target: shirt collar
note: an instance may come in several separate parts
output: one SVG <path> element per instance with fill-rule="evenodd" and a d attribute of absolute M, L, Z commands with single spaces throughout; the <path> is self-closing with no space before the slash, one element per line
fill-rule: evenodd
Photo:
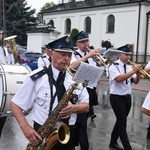
<path fill-rule="evenodd" d="M 57 79 L 58 75 L 60 71 L 52 66 L 52 70 L 54 78 Z"/>
<path fill-rule="evenodd" d="M 82 56 L 84 56 L 85 53 L 83 52 L 78 48 L 77 52 Z"/>
<path fill-rule="evenodd" d="M 123 67 L 125 63 L 123 63 L 119 58 L 117 62 Z"/>

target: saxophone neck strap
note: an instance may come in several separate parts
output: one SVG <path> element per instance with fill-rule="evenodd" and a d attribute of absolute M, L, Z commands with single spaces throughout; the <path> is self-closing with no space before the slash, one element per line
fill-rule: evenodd
<path fill-rule="evenodd" d="M 45 65 L 44 68 L 45 69 L 48 76 L 50 88 L 51 98 L 49 110 L 49 116 L 52 110 L 53 105 L 57 94 L 58 97 L 58 92 L 59 90 L 58 89 L 61 83 L 62 85 L 65 77 L 65 73 L 63 74 L 59 80 L 55 81 L 53 77 L 53 73 L 51 65 L 51 63 L 48 67 L 48 69 Z M 55 85 L 56 89 L 55 95 L 53 92 L 53 85 Z"/>

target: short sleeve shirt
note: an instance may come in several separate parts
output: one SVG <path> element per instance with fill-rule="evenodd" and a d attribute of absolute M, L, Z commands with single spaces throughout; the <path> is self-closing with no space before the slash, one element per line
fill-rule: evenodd
<path fill-rule="evenodd" d="M 124 63 L 119 60 L 118 60 L 109 67 L 109 80 L 110 90 L 110 94 L 122 95 L 131 94 L 132 87 L 131 82 L 131 78 L 135 78 L 136 75 L 134 75 L 127 79 L 128 84 L 126 84 L 126 81 L 118 82 L 114 79 L 121 74 L 124 74 L 125 73 L 124 69 L 123 65 L 124 67 Z M 132 69 L 131 65 L 126 64 L 126 72 L 128 72 L 132 70 Z"/>
<path fill-rule="evenodd" d="M 41 125 L 44 123 L 48 116 L 51 98 L 50 85 L 49 87 L 48 75 L 46 74 L 34 81 L 31 80 L 30 76 L 27 77 L 25 81 L 21 87 L 17 92 L 13 98 L 12 101 L 16 104 L 22 109 L 26 111 L 32 106 L 33 106 L 32 112 L 32 116 L 33 120 Z M 86 89 L 79 85 L 77 89 L 73 92 L 78 95 L 78 102 L 76 103 L 84 102 L 89 103 L 89 97 Z M 74 83 L 71 76 L 66 72 L 66 74 L 64 84 L 66 91 L 70 86 L 70 85 Z M 71 115 L 69 122 L 70 125 L 74 125 L 75 124 L 77 115 L 75 113 Z M 55 80 L 60 72 L 56 69 L 52 67 L 53 73 L 54 74 L 53 76 Z M 58 103 L 58 100 L 56 95 L 52 110 L 54 110 L 54 109 Z M 31 73 L 31 75 L 36 72 L 41 70 L 43 68 L 39 68 Z M 56 91 L 56 89 L 54 85 L 53 88 L 53 95 Z"/>

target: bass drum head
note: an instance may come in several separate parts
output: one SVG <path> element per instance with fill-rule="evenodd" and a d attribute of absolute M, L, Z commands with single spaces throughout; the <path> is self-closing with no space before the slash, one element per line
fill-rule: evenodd
<path fill-rule="evenodd" d="M 0 115 L 3 116 L 9 116 L 7 115 L 11 114 L 10 106 L 10 102 L 13 97 L 19 88 L 20 88 L 24 81 L 26 77 L 31 71 L 31 70 L 28 66 L 24 65 L 20 65 L 14 64 L 16 65 L 6 64 L 0 64 Z"/>

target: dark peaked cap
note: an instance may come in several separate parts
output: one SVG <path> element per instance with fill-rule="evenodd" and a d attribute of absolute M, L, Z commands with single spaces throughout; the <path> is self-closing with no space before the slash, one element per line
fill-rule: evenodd
<path fill-rule="evenodd" d="M 51 51 L 50 47 L 48 46 L 50 45 L 45 45 L 46 49 L 49 51 Z"/>
<path fill-rule="evenodd" d="M 73 48 L 74 48 L 73 45 L 73 44 L 69 36 L 66 36 L 62 37 L 49 43 L 48 44 L 49 48 L 53 51 L 57 51 L 68 52 L 72 52 Z"/>
<path fill-rule="evenodd" d="M 77 42 L 88 40 L 89 38 L 88 34 L 83 31 L 81 31 L 81 32 L 77 34 L 74 38 L 76 41 Z"/>
<path fill-rule="evenodd" d="M 125 45 L 118 48 L 116 48 L 124 53 L 128 54 L 132 54 L 131 48 L 130 48 L 129 44 L 127 44 Z"/>

